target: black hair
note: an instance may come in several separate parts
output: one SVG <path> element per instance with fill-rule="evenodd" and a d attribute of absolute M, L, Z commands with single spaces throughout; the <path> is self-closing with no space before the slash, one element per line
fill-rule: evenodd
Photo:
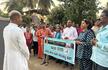
<path fill-rule="evenodd" d="M 101 12 L 104 13 L 107 18 L 108 16 L 108 9 L 106 9 Z"/>
<path fill-rule="evenodd" d="M 87 29 L 91 29 L 93 25 L 92 21 L 91 23 L 90 20 L 85 19 L 83 20 L 87 25 L 88 23 L 88 25 Z"/>
<path fill-rule="evenodd" d="M 94 26 L 97 21 L 100 21 L 100 17 L 99 19 L 94 20 L 93 25 Z"/>

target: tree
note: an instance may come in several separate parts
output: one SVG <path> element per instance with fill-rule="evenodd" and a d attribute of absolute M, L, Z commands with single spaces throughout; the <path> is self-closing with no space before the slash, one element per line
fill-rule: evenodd
<path fill-rule="evenodd" d="M 5 8 L 3 8 L 9 12 L 12 10 L 17 10 L 21 12 L 22 12 L 23 8 L 26 7 L 30 8 L 31 9 L 36 7 L 36 2 L 38 1 L 34 0 L 10 0 L 6 1 L 0 4 L 6 4 Z"/>
<path fill-rule="evenodd" d="M 77 23 L 80 23 L 82 19 L 87 18 L 97 19 L 96 18 L 96 12 L 98 12 L 98 4 L 99 4 L 98 0 L 58 0 L 62 2 L 63 2 L 63 6 L 65 11 L 64 10 L 65 16 L 64 20 L 71 19 Z"/>
<path fill-rule="evenodd" d="M 65 15 L 63 11 L 64 11 L 62 7 L 60 6 L 58 7 L 56 7 L 52 9 L 50 15 L 48 15 L 48 19 L 50 23 L 55 24 L 59 24 L 63 22 L 63 19 Z"/>
<path fill-rule="evenodd" d="M 44 12 L 45 14 L 48 10 L 49 13 L 49 7 L 50 9 L 51 5 L 55 5 L 54 4 L 53 0 L 9 0 L 4 2 L 1 4 L 6 4 L 5 11 L 6 9 L 9 13 L 11 10 L 17 10 L 21 12 L 22 13 L 23 13 L 23 9 L 26 8 L 30 9 L 28 10 L 32 10 L 36 8 L 38 9 L 36 10 L 40 9 L 45 11 L 40 11 L 38 12 L 42 12 L 42 16 Z M 29 20 L 31 17 L 30 11 L 27 15 L 28 16 L 24 16 L 24 21 L 28 22 L 30 21 Z M 27 20 L 28 20 L 28 21 L 27 21 Z"/>
<path fill-rule="evenodd" d="M 55 5 L 54 3 L 53 0 L 38 0 L 38 8 L 45 9 L 50 9 L 52 4 L 54 7 Z"/>
<path fill-rule="evenodd" d="M 8 18 L 8 14 L 7 14 L 0 10 L 0 16 L 3 17 Z"/>
<path fill-rule="evenodd" d="M 108 8 L 108 1 L 106 7 Z"/>
<path fill-rule="evenodd" d="M 47 9 L 47 10 L 52 6 L 50 5 L 54 5 L 54 4 L 53 0 L 9 0 L 4 2 L 1 4 L 6 4 L 6 7 L 5 8 L 8 12 L 12 10 L 17 10 L 21 12 L 24 7 L 26 7 L 30 9 L 32 9 L 36 8 L 36 4 L 37 6 L 37 10 L 39 8 L 43 9 Z"/>

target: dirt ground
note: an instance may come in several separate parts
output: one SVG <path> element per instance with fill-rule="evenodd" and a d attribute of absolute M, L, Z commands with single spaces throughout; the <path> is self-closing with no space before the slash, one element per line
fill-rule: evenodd
<path fill-rule="evenodd" d="M 71 67 L 67 67 L 63 64 L 56 63 L 54 60 L 49 60 L 49 62 L 48 66 L 42 65 L 41 64 L 42 59 L 38 59 L 35 55 L 35 58 L 32 54 L 29 62 L 29 66 L 30 70 L 74 70 L 78 70 L 78 67 L 74 66 L 73 68 L 72 66 L 72 69 L 69 68 Z"/>

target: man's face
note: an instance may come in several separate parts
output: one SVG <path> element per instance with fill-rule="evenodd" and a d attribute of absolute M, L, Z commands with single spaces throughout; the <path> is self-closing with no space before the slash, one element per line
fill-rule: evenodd
<path fill-rule="evenodd" d="M 67 22 L 67 27 L 71 27 L 72 26 L 72 22 L 73 21 L 69 20 Z"/>
<path fill-rule="evenodd" d="M 104 14 L 106 13 L 102 13 L 100 17 L 102 24 L 103 25 L 107 23 L 108 23 L 108 17 Z"/>

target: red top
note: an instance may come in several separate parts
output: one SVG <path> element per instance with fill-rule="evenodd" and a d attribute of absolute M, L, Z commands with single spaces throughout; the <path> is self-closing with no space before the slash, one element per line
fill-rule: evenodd
<path fill-rule="evenodd" d="M 24 32 L 24 33 L 26 40 L 27 45 L 30 46 L 31 45 L 33 40 L 32 35 L 32 33 L 28 32 Z"/>

